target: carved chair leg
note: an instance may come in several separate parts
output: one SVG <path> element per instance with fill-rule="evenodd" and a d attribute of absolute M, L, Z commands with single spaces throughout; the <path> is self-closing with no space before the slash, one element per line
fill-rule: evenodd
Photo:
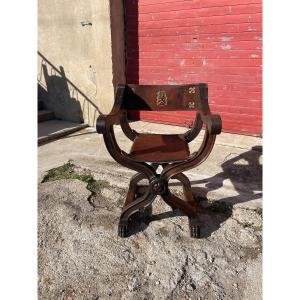
<path fill-rule="evenodd" d="M 142 173 L 138 173 L 133 176 L 130 181 L 129 188 L 124 205 L 122 211 L 119 221 L 118 234 L 120 237 L 124 237 L 128 236 L 128 226 L 129 218 L 136 212 L 141 211 L 145 211 L 146 208 L 150 207 L 155 197 L 156 196 L 149 193 L 149 186 L 146 192 L 142 195 L 137 195 L 139 187 L 138 182 L 148 177 Z M 150 165 L 156 170 L 159 166 L 159 164 L 154 164 L 154 163 Z"/>
<path fill-rule="evenodd" d="M 128 228 L 129 218 L 135 213 L 139 211 L 144 210 L 151 205 L 156 195 L 152 193 L 149 186 L 144 194 L 136 198 L 136 195 L 139 187 L 137 183 L 143 179 L 147 178 L 144 174 L 138 173 L 132 177 L 130 181 L 129 188 L 124 206 L 120 217 L 118 229 L 118 235 L 121 237 L 127 237 L 129 233 Z M 183 185 L 184 193 L 185 197 L 185 201 L 179 198 L 173 194 L 168 190 L 161 195 L 163 199 L 173 210 L 178 208 L 181 211 L 188 216 L 190 223 L 190 228 L 191 236 L 198 238 L 200 237 L 200 226 L 198 218 L 197 209 L 193 196 L 191 188 L 191 184 L 187 176 L 182 173 L 178 173 L 172 178 L 179 180 Z M 155 170 L 158 168 L 159 164 L 151 164 Z"/>
<path fill-rule="evenodd" d="M 135 195 L 137 191 L 138 187 L 138 182 L 142 180 L 147 178 L 147 176 L 142 173 L 138 173 L 134 175 L 131 177 L 128 191 L 124 206 L 128 204 L 135 199 Z M 155 171 L 159 166 L 159 164 L 154 164 L 154 163 L 150 165 L 154 168 Z"/>
<path fill-rule="evenodd" d="M 129 232 L 128 231 L 128 226 L 129 218 L 135 213 L 142 210 L 143 211 L 146 207 L 150 206 L 153 201 L 155 197 L 156 196 L 148 192 L 147 192 L 142 196 L 134 200 L 127 205 L 125 205 L 123 209 L 120 217 L 118 229 L 118 233 L 120 237 L 127 237 Z"/>
<path fill-rule="evenodd" d="M 163 198 L 166 203 L 171 206 L 174 206 L 180 210 L 185 214 L 188 216 L 189 220 L 190 232 L 190 236 L 196 238 L 200 238 L 200 222 L 198 214 L 197 209 L 194 204 L 194 200 L 192 203 L 188 201 L 184 201 L 176 196 L 172 194 L 168 191 L 169 192 L 161 196 L 163 197 Z"/>
<path fill-rule="evenodd" d="M 178 180 L 182 183 L 183 187 L 183 188 L 185 199 L 188 202 L 192 205 L 195 205 L 196 202 L 195 201 L 192 192 L 191 184 L 190 181 L 186 175 L 182 173 L 180 173 L 172 177 L 173 178 Z"/>
<path fill-rule="evenodd" d="M 189 218 L 189 224 L 190 232 L 190 236 L 194 238 L 200 238 L 201 236 L 201 227 L 199 218 Z"/>
<path fill-rule="evenodd" d="M 168 192 L 162 195 L 163 200 L 169 205 L 172 207 L 178 208 L 179 209 L 185 214 L 190 217 L 196 217 L 197 215 L 197 213 L 194 207 L 189 203 L 179 198 L 173 194 L 169 191 Z"/>
<path fill-rule="evenodd" d="M 142 180 L 147 178 L 147 176 L 142 173 L 137 173 L 131 178 L 129 186 L 128 194 L 130 194 L 131 195 L 127 195 L 124 207 L 126 205 L 138 197 L 143 195 L 144 194 L 139 192 L 143 189 L 142 188 L 148 187 L 144 185 L 142 186 L 138 186 L 138 182 Z M 159 166 L 159 164 L 154 163 L 151 163 L 152 168 L 156 171 Z M 133 192 L 134 190 L 134 194 Z"/>
<path fill-rule="evenodd" d="M 137 173 L 139 174 L 136 174 L 131 178 L 128 191 L 124 205 L 124 207 L 126 206 L 133 201 L 134 201 L 138 186 L 138 182 L 147 177 L 143 174 L 141 173 Z"/>
<path fill-rule="evenodd" d="M 163 195 L 161 195 L 161 196 L 166 203 L 171 207 L 172 211 L 174 211 L 179 208 L 171 201 L 169 201 L 169 198 Z"/>

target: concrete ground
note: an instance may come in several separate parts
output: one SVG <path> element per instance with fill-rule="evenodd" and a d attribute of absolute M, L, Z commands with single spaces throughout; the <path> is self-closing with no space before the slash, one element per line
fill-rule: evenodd
<path fill-rule="evenodd" d="M 223 133 L 218 137 L 214 148 L 207 161 L 200 166 L 186 173 L 191 180 L 194 194 L 204 211 L 202 218 L 202 239 L 190 239 L 187 218 L 176 212 L 171 212 L 169 207 L 158 197 L 153 205 L 153 216 L 149 215 L 145 220 L 136 215 L 133 221 L 134 234 L 124 240 L 117 236 L 118 217 L 120 213 L 130 178 L 135 173 L 119 165 L 111 158 L 106 149 L 101 136 L 96 133 L 94 128 L 87 128 L 47 144 L 40 146 L 38 150 L 39 168 L 38 172 L 39 184 L 38 210 L 39 220 L 39 299 L 46 299 L 220 299 L 261 299 L 262 186 L 262 142 L 260 138 Z M 97 182 L 92 192 L 87 187 L 87 183 L 79 179 L 64 179 L 46 182 L 42 182 L 49 170 L 63 165 L 71 159 L 75 167 L 77 174 L 89 174 Z M 150 123 L 136 122 L 131 126 L 139 131 L 169 133 L 185 132 L 184 128 Z M 129 150 L 131 142 L 123 135 L 121 129 L 116 127 L 116 137 L 122 149 Z M 177 194 L 182 193 L 178 182 L 174 181 L 171 186 Z M 201 140 L 201 136 L 191 143 L 191 148 L 196 150 Z"/>

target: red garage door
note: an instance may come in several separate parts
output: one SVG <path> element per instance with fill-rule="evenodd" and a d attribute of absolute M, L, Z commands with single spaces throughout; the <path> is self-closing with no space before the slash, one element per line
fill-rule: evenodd
<path fill-rule="evenodd" d="M 248 134 L 261 134 L 262 128 L 262 74 L 261 70 L 262 60 L 262 4 L 260 0 L 168 0 L 126 0 L 125 5 L 127 64 L 127 83 L 156 84 L 174 84 L 203 82 L 209 84 L 209 102 L 213 113 L 217 113 L 221 115 L 223 122 L 223 131 Z M 193 118 L 193 112 L 159 112 L 140 112 L 140 118 L 145 121 L 160 122 L 181 125 L 191 125 Z"/>

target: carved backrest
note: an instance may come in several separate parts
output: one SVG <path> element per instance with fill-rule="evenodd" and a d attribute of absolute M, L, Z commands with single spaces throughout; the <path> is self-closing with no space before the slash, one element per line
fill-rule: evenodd
<path fill-rule="evenodd" d="M 123 100 L 122 108 L 126 110 L 163 111 L 178 111 L 182 110 L 195 111 L 200 110 L 209 112 L 207 96 L 208 92 L 207 84 L 203 84 L 176 85 L 142 85 L 132 84 L 126 85 L 126 88 Z"/>

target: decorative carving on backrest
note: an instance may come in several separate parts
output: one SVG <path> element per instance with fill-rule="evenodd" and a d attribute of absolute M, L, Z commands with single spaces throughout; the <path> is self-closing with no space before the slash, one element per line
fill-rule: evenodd
<path fill-rule="evenodd" d="M 195 102 L 191 101 L 187 103 L 189 104 L 188 105 L 189 109 L 195 109 Z"/>
<path fill-rule="evenodd" d="M 167 104 L 167 95 L 165 91 L 161 90 L 157 92 L 156 95 L 156 102 L 157 106 L 166 106 Z"/>
<path fill-rule="evenodd" d="M 207 84 L 201 84 L 178 85 L 146 85 L 130 84 L 126 85 L 126 92 L 124 96 L 125 98 L 123 105 L 123 109 L 128 110 L 157 111 L 161 111 L 200 110 L 208 110 L 207 91 Z"/>
<path fill-rule="evenodd" d="M 190 87 L 189 90 L 189 94 L 194 94 L 196 92 L 196 88 L 194 87 Z"/>

